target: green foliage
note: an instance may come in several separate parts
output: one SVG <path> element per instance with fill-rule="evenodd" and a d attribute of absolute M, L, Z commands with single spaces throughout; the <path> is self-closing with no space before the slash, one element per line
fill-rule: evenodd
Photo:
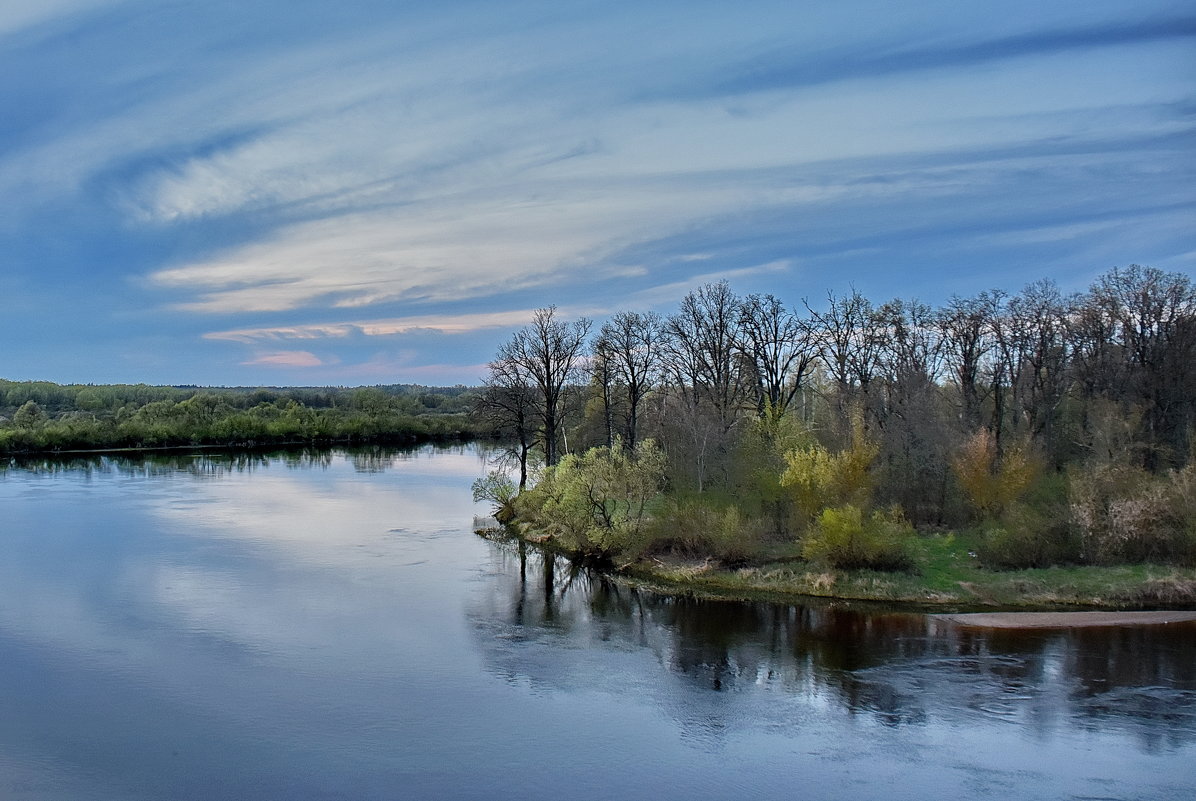
<path fill-rule="evenodd" d="M 770 535 L 779 539 L 785 537 L 791 527 L 795 506 L 793 495 L 781 480 L 788 466 L 785 454 L 809 445 L 811 439 L 807 430 L 795 416 L 776 413 L 767 403 L 764 412 L 746 428 L 738 443 L 734 463 L 736 467 L 733 485 L 737 507 L 748 517 L 761 519 L 761 523 L 766 523 Z"/>
<path fill-rule="evenodd" d="M 675 555 L 692 558 L 713 557 L 724 565 L 741 565 L 756 555 L 760 544 L 763 521 L 743 514 L 738 506 L 733 504 L 719 507 L 709 495 L 694 495 L 684 497 L 669 497 L 663 500 L 652 521 L 645 550 L 650 553 Z"/>
<path fill-rule="evenodd" d="M 1039 464 L 1024 446 L 1014 447 L 999 455 L 995 438 L 988 429 L 981 429 L 965 441 L 951 461 L 953 471 L 965 496 L 973 508 L 983 516 L 999 515 L 1025 493 L 1039 473 Z"/>
<path fill-rule="evenodd" d="M 582 455 L 568 454 L 557 465 L 546 468 L 534 488 L 519 496 L 515 503 L 516 516 L 538 531 L 555 536 L 563 547 L 595 560 L 609 560 L 621 555 L 638 554 L 645 546 L 650 504 L 659 496 L 664 484 L 665 457 L 652 440 L 645 440 L 629 455 L 619 442 L 612 448 L 593 448 Z"/>
<path fill-rule="evenodd" d="M 981 563 L 986 567 L 1003 570 L 1047 567 L 1079 562 L 1081 557 L 1080 544 L 1068 522 L 1065 515 L 1044 513 L 1029 505 L 1016 503 L 1007 508 L 999 520 L 988 519 L 980 526 L 981 538 L 977 551 Z"/>
<path fill-rule="evenodd" d="M 289 444 L 389 442 L 409 443 L 431 439 L 459 439 L 479 432 L 466 415 L 455 412 L 472 401 L 463 387 L 430 392 L 427 387 L 374 387 L 363 390 L 317 389 L 211 389 L 135 386 L 63 386 L 41 382 L 0 382 L 0 409 L 12 416 L 6 424 L 0 417 L 0 453 L 93 449 L 144 448 L 197 445 L 231 447 L 248 447 Z M 436 404 L 434 413 L 422 401 Z"/>
<path fill-rule="evenodd" d="M 485 476 L 474 481 L 471 485 L 473 500 L 477 502 L 487 501 L 493 504 L 493 515 L 498 522 L 503 524 L 511 522 L 515 515 L 515 501 L 518 494 L 518 486 L 505 471 L 491 471 Z"/>
<path fill-rule="evenodd" d="M 38 404 L 33 400 L 28 400 L 17 410 L 13 416 L 13 424 L 19 428 L 35 428 L 45 423 L 47 419 L 46 415 Z"/>
<path fill-rule="evenodd" d="M 878 447 L 858 431 L 848 447 L 835 454 L 817 443 L 786 452 L 787 466 L 781 478 L 781 484 L 792 492 L 797 507 L 807 520 L 813 520 L 825 507 L 849 505 L 865 508 L 870 504 L 872 489 L 871 467 L 878 453 Z"/>
<path fill-rule="evenodd" d="M 898 511 L 875 511 L 867 516 L 858 506 L 848 505 L 824 509 L 802 542 L 802 556 L 809 560 L 819 562 L 838 569 L 869 569 L 885 571 L 909 571 L 914 565 L 911 545 L 916 536 L 913 529 Z"/>

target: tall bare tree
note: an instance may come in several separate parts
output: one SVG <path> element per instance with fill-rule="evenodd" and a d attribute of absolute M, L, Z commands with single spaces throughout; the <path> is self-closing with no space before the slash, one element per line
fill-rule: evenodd
<path fill-rule="evenodd" d="M 619 312 L 603 325 L 595 344 L 595 358 L 603 359 L 613 381 L 625 395 L 625 403 L 621 406 L 625 410 L 624 423 L 621 433 L 625 447 L 632 451 L 639 440 L 640 421 L 645 397 L 659 384 L 665 335 L 663 318 L 655 312 Z M 604 402 L 608 411 L 613 404 L 608 397 Z"/>
<path fill-rule="evenodd" d="M 948 304 L 938 312 L 937 319 L 946 367 L 959 395 L 960 415 L 963 431 L 971 432 L 979 428 L 981 421 L 982 404 L 988 395 L 989 384 L 984 380 L 985 362 L 994 348 L 993 333 L 993 322 L 1002 304 L 1004 296 L 1000 291 L 987 291 L 970 298 L 952 297 Z"/>
<path fill-rule="evenodd" d="M 743 299 L 740 308 L 739 330 L 740 334 L 739 346 L 754 374 L 752 382 L 755 388 L 757 410 L 762 413 L 767 406 L 775 415 L 783 415 L 803 389 L 806 380 L 815 368 L 819 347 L 813 328 L 786 308 L 782 301 L 770 294 L 752 294 Z"/>
<path fill-rule="evenodd" d="M 1070 315 L 1070 301 L 1064 298 L 1054 282 L 1044 280 L 1028 284 L 1019 294 L 1009 298 L 1002 313 L 993 322 L 1001 374 L 1006 378 L 1009 419 L 995 419 L 995 432 L 999 449 L 1003 449 L 1003 429 L 1008 424 L 1017 435 L 1040 441 L 1049 451 L 1055 451 L 1055 429 L 1060 405 L 1066 396 L 1070 378 L 1068 367 L 1068 319 Z"/>
<path fill-rule="evenodd" d="M 854 407 L 869 413 L 868 403 L 872 382 L 878 370 L 878 361 L 883 340 L 881 336 L 883 329 L 873 304 L 854 287 L 849 295 L 838 297 L 829 292 L 827 308 L 821 312 L 813 311 L 808 302 L 802 301 L 810 313 L 813 329 L 820 345 L 820 358 L 833 383 L 833 414 L 839 437 L 845 437 L 850 427 L 850 418 Z M 874 422 L 866 415 L 864 419 L 865 427 Z"/>
<path fill-rule="evenodd" d="M 726 476 L 733 430 L 741 418 L 750 394 L 748 384 L 743 379 L 743 359 L 739 347 L 740 302 L 725 281 L 705 285 L 687 294 L 676 313 L 666 322 L 667 341 L 664 350 L 664 363 L 669 382 L 669 424 L 687 441 L 686 462 L 692 466 L 696 487 L 702 492 L 712 476 Z"/>
<path fill-rule="evenodd" d="M 1142 417 L 1140 437 L 1145 450 L 1146 466 L 1152 469 L 1182 463 L 1186 458 L 1196 414 L 1196 289 L 1188 276 L 1134 265 L 1124 270 L 1115 269 L 1101 276 L 1080 300 L 1073 324 L 1073 340 L 1077 353 L 1076 360 L 1082 386 L 1086 393 L 1120 403 L 1127 411 L 1134 406 Z"/>
<path fill-rule="evenodd" d="M 529 372 L 519 363 L 509 359 L 497 358 L 489 364 L 489 374 L 485 380 L 483 389 L 474 406 L 474 412 L 493 427 L 496 433 L 514 444 L 509 447 L 508 453 L 518 464 L 520 473 L 519 490 L 523 491 L 527 485 L 529 454 L 534 444 L 538 425 L 538 411 L 539 405 L 536 390 Z"/>
<path fill-rule="evenodd" d="M 947 483 L 946 461 L 952 433 L 944 415 L 943 395 L 939 382 L 943 369 L 943 342 L 934 311 L 928 306 L 915 300 L 893 299 L 876 310 L 876 318 L 882 343 L 877 359 L 879 370 L 875 388 L 868 400 L 879 430 L 881 481 L 878 492 L 903 506 L 910 519 L 918 523 L 940 522 Z"/>
<path fill-rule="evenodd" d="M 709 408 L 725 432 L 729 431 L 738 419 L 747 396 L 747 386 L 742 379 L 741 362 L 737 345 L 740 338 L 741 304 L 725 280 L 705 285 L 687 294 L 676 313 L 668 319 L 666 329 L 669 335 L 666 358 L 671 378 L 700 404 Z"/>
<path fill-rule="evenodd" d="M 615 440 L 615 427 L 614 420 L 616 400 L 615 395 L 617 389 L 615 385 L 616 379 L 614 361 L 611 344 L 601 331 L 591 344 L 590 351 L 589 371 L 592 385 L 597 387 L 603 415 L 604 444 L 608 448 L 613 447 Z"/>
<path fill-rule="evenodd" d="M 542 445 L 546 464 L 552 466 L 560 460 L 560 441 L 566 409 L 565 396 L 567 386 L 574 381 L 591 323 L 585 317 L 570 323 L 557 318 L 555 305 L 535 311 L 531 325 L 516 332 L 510 340 L 499 348 L 496 362 L 514 364 L 528 376 L 537 394 L 537 414 Z"/>

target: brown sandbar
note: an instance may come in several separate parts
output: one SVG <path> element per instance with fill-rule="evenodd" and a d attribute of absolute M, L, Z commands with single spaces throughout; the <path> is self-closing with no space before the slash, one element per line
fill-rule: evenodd
<path fill-rule="evenodd" d="M 962 626 L 986 628 L 1063 628 L 1104 626 L 1157 625 L 1196 622 L 1196 611 L 1078 611 L 1074 612 L 1011 612 L 944 614 L 931 615 L 936 619 L 945 620 Z"/>

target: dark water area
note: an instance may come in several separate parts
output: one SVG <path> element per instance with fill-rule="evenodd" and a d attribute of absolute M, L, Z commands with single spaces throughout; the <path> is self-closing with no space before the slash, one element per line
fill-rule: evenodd
<path fill-rule="evenodd" d="M 920 614 L 671 598 L 629 588 L 514 544 L 487 541 L 473 534 L 469 483 L 485 470 L 484 455 L 471 446 L 414 450 L 319 451 L 230 456 L 211 454 L 38 460 L 0 465 L 0 799 L 287 799 L 572 798 L 1193 799 L 1196 795 L 1196 625 L 994 632 L 962 629 Z"/>

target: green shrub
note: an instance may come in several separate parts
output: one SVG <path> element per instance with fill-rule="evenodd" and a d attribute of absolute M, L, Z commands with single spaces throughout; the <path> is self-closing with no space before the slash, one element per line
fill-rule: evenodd
<path fill-rule="evenodd" d="M 518 493 L 518 487 L 508 474 L 502 471 L 491 471 L 485 476 L 474 481 L 472 487 L 473 500 L 477 502 L 488 501 L 493 504 L 492 513 L 498 522 L 504 524 L 511 522 L 515 516 L 515 500 Z"/>
<path fill-rule="evenodd" d="M 809 520 L 813 520 L 825 507 L 849 505 L 863 507 L 869 504 L 872 492 L 872 478 L 870 469 L 879 451 L 878 446 L 864 437 L 862 433 L 856 433 L 850 447 L 834 454 L 823 446 L 816 444 L 791 450 L 785 454 L 787 465 L 781 479 L 781 485 L 791 490 L 796 507 Z"/>
<path fill-rule="evenodd" d="M 1081 556 L 1080 545 L 1064 515 L 1046 513 L 1022 504 L 1013 504 L 1000 518 L 987 520 L 980 528 L 983 533 L 978 553 L 981 563 L 987 567 L 997 569 L 1017 569 L 1041 567 L 1078 562 Z"/>
<path fill-rule="evenodd" d="M 913 529 L 897 511 L 886 512 L 876 511 L 867 516 L 856 506 L 850 504 L 823 510 L 814 525 L 803 539 L 802 554 L 805 559 L 824 563 L 837 569 L 870 569 L 888 571 L 908 571 L 914 567 L 911 545 L 916 535 Z"/>
<path fill-rule="evenodd" d="M 668 553 L 690 557 L 713 557 L 726 566 L 741 565 L 755 554 L 762 538 L 764 521 L 744 517 L 737 505 L 719 507 L 702 495 L 683 498 L 669 498 L 661 503 L 649 529 L 645 552 Z"/>
<path fill-rule="evenodd" d="M 584 559 L 599 561 L 633 557 L 642 552 L 647 544 L 650 506 L 661 492 L 664 483 L 665 457 L 652 440 L 645 440 L 629 455 L 618 442 L 613 448 L 592 448 L 581 456 L 569 454 L 553 467 L 546 468 L 535 486 L 518 497 L 514 505 L 516 516 L 536 531 L 554 536 L 562 546 Z"/>

